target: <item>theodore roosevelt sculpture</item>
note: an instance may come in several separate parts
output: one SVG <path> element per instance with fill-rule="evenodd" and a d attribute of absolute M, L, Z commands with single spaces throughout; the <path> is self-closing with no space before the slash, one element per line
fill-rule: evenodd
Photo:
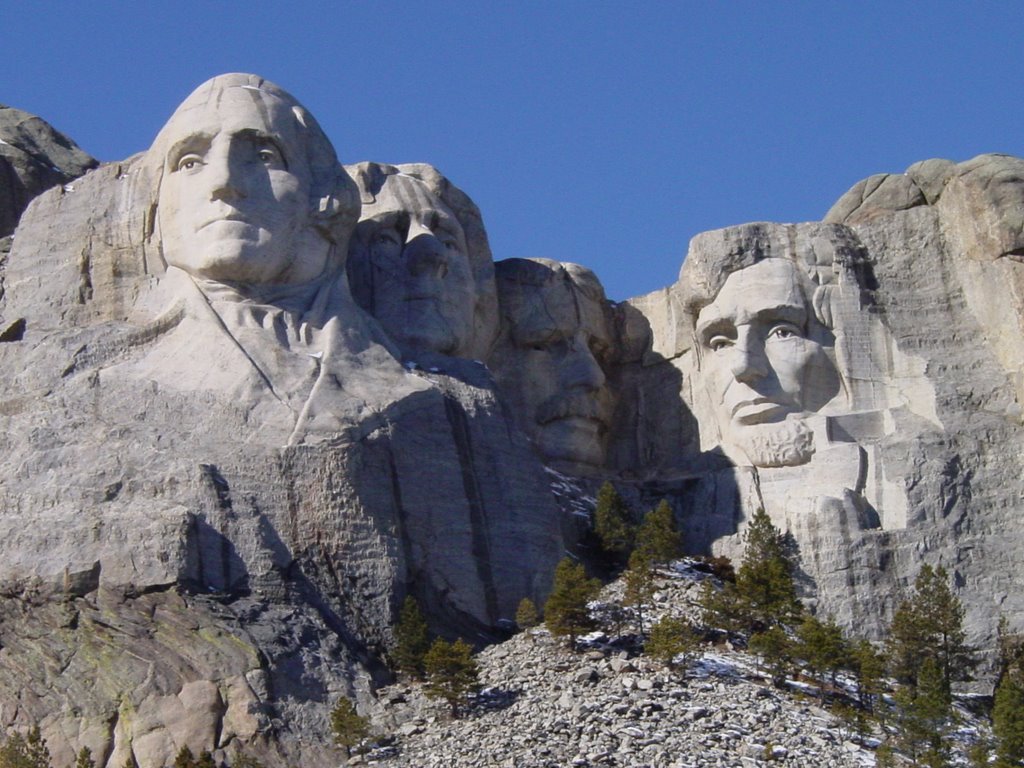
<path fill-rule="evenodd" d="M 501 390 L 518 417 L 521 426 L 543 459 L 583 467 L 598 467 L 604 462 L 606 436 L 611 416 L 612 400 L 602 363 L 610 357 L 613 344 L 604 291 L 593 272 L 580 266 L 543 259 L 508 259 L 495 264 L 501 316 L 499 340 L 489 361 Z"/>
<path fill-rule="evenodd" d="M 367 162 L 347 167 L 359 187 L 364 209 L 350 245 L 348 275 L 355 300 L 378 320 L 407 356 L 433 352 L 455 357 L 482 358 L 488 350 L 496 329 L 496 302 L 492 259 L 479 211 L 468 197 L 431 166 L 420 164 L 396 166 Z"/>
<path fill-rule="evenodd" d="M 147 181 L 155 196 L 155 232 L 168 271 L 147 304 L 161 315 L 157 323 L 164 335 L 130 371 L 135 376 L 154 380 L 162 387 L 182 391 L 205 390 L 224 395 L 240 406 L 260 410 L 260 428 L 277 425 L 291 431 L 290 441 L 310 431 L 332 431 L 359 420 L 361 412 L 374 411 L 397 367 L 382 338 L 353 303 L 344 277 L 344 259 L 360 207 L 357 190 L 316 121 L 289 93 L 254 75 L 230 74 L 205 82 L 184 101 L 161 131 L 146 156 Z"/>

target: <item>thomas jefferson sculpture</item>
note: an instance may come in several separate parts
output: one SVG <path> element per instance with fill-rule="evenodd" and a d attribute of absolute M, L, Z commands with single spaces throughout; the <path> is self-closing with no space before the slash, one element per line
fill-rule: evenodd
<path fill-rule="evenodd" d="M 496 328 L 496 304 L 493 263 L 479 211 L 469 198 L 431 166 L 419 164 L 396 166 L 367 162 L 349 167 L 362 195 L 363 211 L 349 250 L 348 273 L 353 294 L 360 305 L 377 318 L 390 337 L 410 356 L 433 352 L 455 357 L 483 358 L 492 342 Z"/>

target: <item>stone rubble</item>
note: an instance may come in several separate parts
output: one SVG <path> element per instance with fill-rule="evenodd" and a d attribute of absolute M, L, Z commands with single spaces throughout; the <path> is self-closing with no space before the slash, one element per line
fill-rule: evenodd
<path fill-rule="evenodd" d="M 633 768 L 696 768 L 700 766 L 873 766 L 873 751 L 852 741 L 849 732 L 813 700 L 778 690 L 756 676 L 754 658 L 737 650 L 704 647 L 703 658 L 691 664 L 688 672 L 670 672 L 657 661 L 614 648 L 624 636 L 607 643 L 607 635 L 596 633 L 588 651 L 574 652 L 542 628 L 519 634 L 478 654 L 482 688 L 471 713 L 452 721 L 444 704 L 424 698 L 418 686 L 401 684 L 378 691 L 379 710 L 373 716 L 379 731 L 393 735 L 395 743 L 350 760 L 350 764 L 435 767 L 456 766 L 501 766 L 531 768 L 629 766 Z M 668 611 L 694 619 L 698 580 L 682 578 L 662 579 L 651 611 L 656 617 Z M 602 601 L 620 601 L 622 585 L 618 580 L 602 591 Z"/>

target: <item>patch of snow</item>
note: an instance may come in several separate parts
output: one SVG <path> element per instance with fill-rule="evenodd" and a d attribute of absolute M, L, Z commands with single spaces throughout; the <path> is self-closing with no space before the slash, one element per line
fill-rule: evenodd
<path fill-rule="evenodd" d="M 690 669 L 691 676 L 700 678 L 713 676 L 724 677 L 743 677 L 740 668 L 734 661 L 714 652 L 705 652 L 702 657 L 694 661 Z"/>

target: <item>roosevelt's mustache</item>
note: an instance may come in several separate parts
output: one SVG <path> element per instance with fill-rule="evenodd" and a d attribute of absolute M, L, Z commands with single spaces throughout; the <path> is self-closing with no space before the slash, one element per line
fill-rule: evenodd
<path fill-rule="evenodd" d="M 576 417 L 595 420 L 603 424 L 607 423 L 610 403 L 610 399 L 606 391 L 601 390 L 590 392 L 571 392 L 558 394 L 543 402 L 537 409 L 536 420 L 539 424 L 546 424 L 563 418 Z"/>

